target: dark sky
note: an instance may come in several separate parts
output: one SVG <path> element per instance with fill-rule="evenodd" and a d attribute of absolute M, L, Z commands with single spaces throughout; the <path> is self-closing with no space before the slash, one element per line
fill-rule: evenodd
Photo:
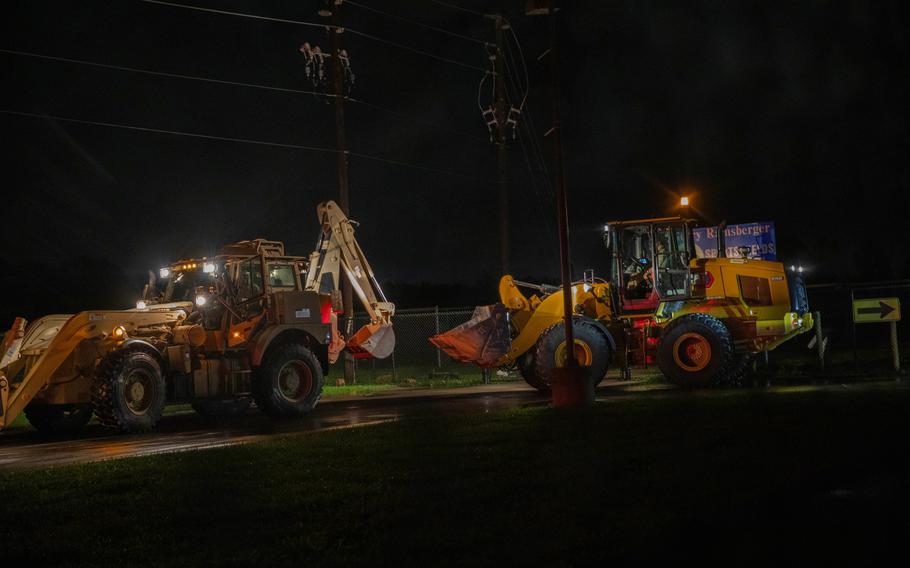
<path fill-rule="evenodd" d="M 907 8 L 903 2 L 604 1 L 563 3 L 560 63 L 574 267 L 607 271 L 599 230 L 605 220 L 666 214 L 679 192 L 694 194 L 697 206 L 713 221 L 776 221 L 780 256 L 812 267 L 817 280 L 907 278 L 910 265 L 905 229 L 910 211 L 907 120 L 908 76 Z M 127 300 L 147 270 L 182 256 L 213 254 L 223 242 L 263 236 L 286 241 L 291 253 L 308 254 L 316 236 L 315 204 L 338 194 L 333 153 L 191 138 L 0 114 L 4 141 L 4 291 L 16 293 L 22 281 L 44 281 L 41 309 L 66 309 L 80 301 L 104 302 L 110 289 Z M 387 41 L 344 33 L 356 80 L 352 97 L 401 113 L 395 114 L 351 102 L 346 107 L 350 151 L 450 173 L 435 173 L 355 156 L 350 159 L 351 216 L 363 223 L 358 235 L 382 282 L 468 283 L 493 281 L 499 274 L 496 162 L 477 104 L 478 84 L 488 63 L 484 46 L 346 4 L 343 17 L 350 29 Z M 132 0 L 64 2 L 31 0 L 5 3 L 2 49 L 180 74 L 294 89 L 310 89 L 298 47 L 304 41 L 327 47 L 326 31 L 320 28 L 200 12 Z M 0 53 L 5 79 L 0 109 L 126 125 L 327 148 L 335 146 L 333 106 L 313 96 L 157 76 Z M 520 142 L 509 148 L 513 273 L 555 281 L 558 270 L 551 190 L 537 172 L 530 176 Z M 524 1 L 494 2 L 451 0 L 475 11 L 503 10 L 511 22 L 527 62 L 529 89 L 526 111 L 547 161 L 553 150 L 542 135 L 550 126 L 549 68 L 536 58 L 546 49 L 547 18 L 523 16 Z M 492 40 L 492 21 L 426 1 L 363 0 L 359 3 L 470 37 Z M 186 4 L 320 23 L 315 1 L 186 0 Z M 390 41 L 466 64 L 460 66 L 393 46 Z M 127 285 L 95 284 L 114 275 Z M 525 76 L 517 64 L 511 71 L 521 87 Z M 508 41 L 518 60 L 518 44 Z"/>

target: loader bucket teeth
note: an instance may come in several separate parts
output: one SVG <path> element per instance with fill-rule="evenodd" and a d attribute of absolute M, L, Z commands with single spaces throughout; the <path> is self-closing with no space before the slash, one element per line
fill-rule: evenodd
<path fill-rule="evenodd" d="M 493 367 L 511 349 L 510 325 L 506 308 L 502 303 L 488 306 L 480 306 L 476 308 L 472 317 L 469 321 L 447 332 L 431 337 L 430 341 L 448 355 L 456 360 L 476 364 L 482 367 Z"/>
<path fill-rule="evenodd" d="M 383 359 L 392 354 L 395 346 L 395 335 L 391 324 L 367 324 L 358 330 L 347 343 L 347 347 L 353 354 L 367 354 L 375 358 Z"/>

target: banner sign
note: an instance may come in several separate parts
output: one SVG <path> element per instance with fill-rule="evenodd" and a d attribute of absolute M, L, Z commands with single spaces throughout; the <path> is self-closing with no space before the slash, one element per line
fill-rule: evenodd
<path fill-rule="evenodd" d="M 737 258 L 742 257 L 738 249 L 744 246 L 749 247 L 748 257 L 766 260 L 777 260 L 776 251 L 775 227 L 773 222 L 762 222 L 733 225 L 728 225 L 725 230 L 726 257 L 731 258 Z M 718 227 L 693 228 L 693 237 L 697 258 L 716 258 L 718 254 L 718 249 L 717 237 Z"/>

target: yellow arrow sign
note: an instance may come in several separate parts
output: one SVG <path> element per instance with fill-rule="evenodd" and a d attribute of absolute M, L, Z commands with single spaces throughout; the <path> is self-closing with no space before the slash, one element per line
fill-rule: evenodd
<path fill-rule="evenodd" d="M 853 318 L 855 323 L 867 323 L 901 321 L 900 303 L 899 298 L 886 298 L 858 299 L 853 301 Z"/>

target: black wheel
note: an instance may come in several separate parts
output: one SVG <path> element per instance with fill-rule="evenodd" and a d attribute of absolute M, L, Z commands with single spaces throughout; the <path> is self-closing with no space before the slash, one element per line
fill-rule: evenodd
<path fill-rule="evenodd" d="M 48 434 L 70 433 L 78 431 L 84 427 L 92 417 L 92 407 L 91 403 L 79 404 L 33 404 L 25 408 L 24 413 L 31 425 L 41 432 Z"/>
<path fill-rule="evenodd" d="M 549 383 L 544 380 L 537 374 L 535 356 L 535 349 L 533 347 L 518 359 L 518 368 L 519 372 L 529 386 L 547 394 L 550 390 Z"/>
<path fill-rule="evenodd" d="M 748 382 L 748 377 L 754 359 L 754 355 L 750 353 L 735 353 L 731 365 L 730 370 L 721 377 L 719 383 L 726 386 L 737 387 L 745 386 Z"/>
<path fill-rule="evenodd" d="M 151 430 L 161 417 L 166 401 L 166 385 L 157 359 L 152 355 L 144 351 L 127 349 L 110 353 L 104 359 L 96 371 L 92 386 L 92 402 L 95 413 L 103 425 L 125 432 L 141 432 Z"/>
<path fill-rule="evenodd" d="M 321 395 L 323 384 L 322 368 L 314 354 L 305 346 L 298 344 L 287 344 L 278 347 L 268 353 L 265 359 L 256 372 L 253 384 L 253 394 L 257 406 L 270 416 L 278 418 L 301 416 L 311 411 L 316 405 Z"/>
<path fill-rule="evenodd" d="M 211 419 L 232 418 L 244 415 L 252 404 L 252 400 L 248 398 L 240 398 L 238 399 L 212 400 L 206 399 L 201 399 L 191 403 L 191 407 L 200 415 Z"/>
<path fill-rule="evenodd" d="M 597 326 L 586 319 L 574 319 L 573 326 L 576 358 L 581 366 L 585 369 L 584 378 L 592 381 L 595 386 L 601 382 L 607 373 L 613 354 L 607 339 Z M 543 388 L 531 384 L 543 392 L 550 392 L 552 369 L 564 366 L 567 354 L 564 323 L 558 323 L 547 329 L 538 340 L 534 357 L 535 372 Z"/>
<path fill-rule="evenodd" d="M 658 365 L 665 376 L 673 383 L 686 388 L 704 387 L 713 385 L 731 369 L 734 357 L 732 337 L 728 329 L 718 318 L 705 314 L 689 314 L 672 321 L 662 332 L 658 349 Z"/>

